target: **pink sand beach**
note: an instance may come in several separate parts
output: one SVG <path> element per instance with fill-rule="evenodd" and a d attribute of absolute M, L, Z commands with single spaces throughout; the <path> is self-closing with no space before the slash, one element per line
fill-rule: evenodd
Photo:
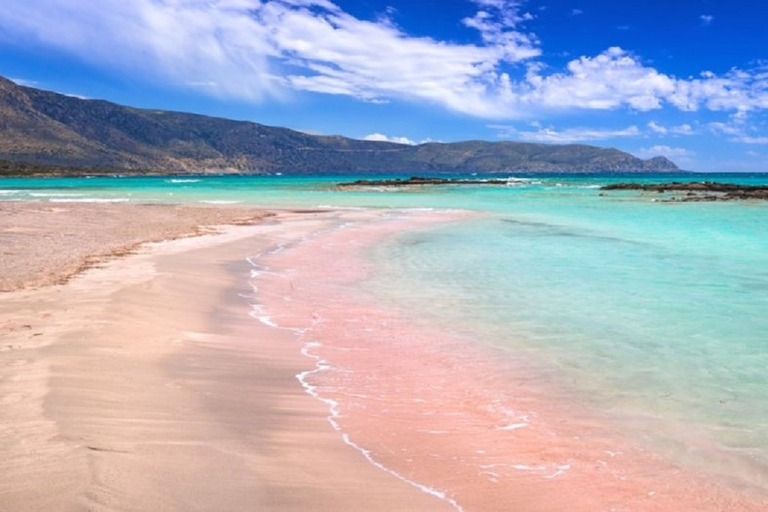
<path fill-rule="evenodd" d="M 523 355 L 498 354 L 464 334 L 455 333 L 382 305 L 360 285 L 373 271 L 364 250 L 400 231 L 460 221 L 468 214 L 455 212 L 289 211 L 264 212 L 234 208 L 186 209 L 132 205 L 81 205 L 53 210 L 30 204 L 6 205 L 0 231 L 7 240 L 0 276 L 7 290 L 0 297 L 0 510 L 51 510 L 498 511 L 760 511 L 768 509 L 768 497 L 683 468 L 633 443 L 604 418 L 569 400 L 568 392 L 533 375 Z M 161 230 L 135 228 L 158 214 L 165 220 Z M 115 223 L 108 233 L 89 221 L 96 214 Z"/>

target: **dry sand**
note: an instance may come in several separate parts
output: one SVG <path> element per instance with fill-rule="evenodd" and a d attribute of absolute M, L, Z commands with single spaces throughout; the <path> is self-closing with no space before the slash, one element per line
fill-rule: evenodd
<path fill-rule="evenodd" d="M 115 203 L 98 204 L 90 203 L 36 203 L 0 202 L 0 291 L 10 291 L 26 287 L 47 285 L 64 282 L 73 275 L 112 257 L 128 254 L 142 243 L 159 241 L 211 232 L 211 226 L 227 224 L 250 224 L 268 215 L 265 211 L 244 207 L 216 207 L 173 205 L 138 205 Z"/>
<path fill-rule="evenodd" d="M 249 317 L 249 265 L 243 258 L 333 223 L 335 213 L 280 213 L 256 225 L 228 227 L 217 234 L 145 246 L 129 256 L 104 262 L 103 256 L 134 250 L 139 242 L 200 232 L 202 224 L 251 221 L 264 215 L 253 210 L 129 205 L 57 205 L 0 203 L 1 278 L 4 288 L 17 290 L 0 296 L 0 510 L 48 511 L 67 510 L 186 510 L 407 511 L 452 510 L 447 504 L 379 470 L 343 442 L 327 421 L 328 407 L 304 393 L 294 375 L 310 366 L 291 332 L 270 328 Z M 99 267 L 71 276 L 94 261 L 102 261 Z M 64 282 L 35 289 L 28 286 Z"/>

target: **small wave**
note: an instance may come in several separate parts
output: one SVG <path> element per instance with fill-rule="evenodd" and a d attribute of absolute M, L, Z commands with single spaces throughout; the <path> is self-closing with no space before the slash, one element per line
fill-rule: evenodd
<path fill-rule="evenodd" d="M 314 374 L 326 371 L 331 368 L 326 361 L 311 352 L 313 348 L 321 347 L 321 343 L 305 341 L 301 353 L 308 358 L 315 360 L 315 368 L 300 373 L 296 376 L 306 393 L 324 403 L 329 407 L 330 414 L 327 418 L 333 429 L 340 433 L 344 442 L 351 447 L 357 450 L 370 464 L 429 495 L 433 496 L 446 502 L 459 512 L 464 512 L 462 508 L 457 501 L 448 496 L 445 492 L 417 482 L 391 469 L 375 459 L 371 451 L 354 442 L 347 433 L 343 431 L 337 420 L 341 415 L 339 408 L 339 402 L 329 398 L 323 397 L 314 385 L 310 384 L 308 379 Z"/>
<path fill-rule="evenodd" d="M 80 193 L 72 193 L 50 192 L 32 192 L 28 194 L 32 197 L 47 197 L 56 198 L 61 197 L 65 198 L 70 197 L 83 197 L 84 194 Z"/>
<path fill-rule="evenodd" d="M 536 185 L 540 185 L 544 182 L 537 180 L 513 178 L 506 180 L 506 187 L 522 187 Z"/>
<path fill-rule="evenodd" d="M 166 183 L 194 183 L 202 181 L 199 179 L 169 179 L 171 180 L 166 180 Z"/>
<path fill-rule="evenodd" d="M 314 367 L 294 375 L 306 393 L 326 405 L 329 411 L 328 421 L 332 428 L 340 434 L 344 443 L 358 451 L 370 464 L 425 493 L 447 502 L 458 512 L 465 512 L 459 503 L 444 492 L 412 480 L 387 467 L 375 459 L 371 451 L 355 443 L 341 427 L 337 419 L 341 416 L 338 401 L 322 396 L 317 387 L 310 383 L 310 378 L 314 375 L 330 370 L 331 366 L 313 351 L 323 345 L 319 343 L 307 340 L 306 336 L 311 327 L 303 328 L 283 327 L 266 314 L 262 305 L 252 304 L 249 315 L 271 328 L 282 329 L 294 332 L 303 346 L 300 351 L 302 355 L 314 361 Z M 317 314 L 313 314 L 312 326 L 321 323 L 323 319 Z M 260 255 L 245 258 L 252 265 L 262 267 L 255 262 Z M 281 251 L 286 247 L 282 244 L 278 244 L 277 247 L 266 253 L 273 253 Z M 258 289 L 254 283 L 250 283 L 255 295 L 258 294 Z"/>
<path fill-rule="evenodd" d="M 243 201 L 231 200 L 200 200 L 199 203 L 215 205 L 239 204 Z"/>
<path fill-rule="evenodd" d="M 261 315 L 256 317 L 260 322 L 270 327 L 276 328 L 280 326 L 274 322 L 271 318 L 271 317 L 265 315 Z"/>
<path fill-rule="evenodd" d="M 0 190 L 0 195 L 9 195 L 16 194 L 22 192 L 19 190 Z"/>

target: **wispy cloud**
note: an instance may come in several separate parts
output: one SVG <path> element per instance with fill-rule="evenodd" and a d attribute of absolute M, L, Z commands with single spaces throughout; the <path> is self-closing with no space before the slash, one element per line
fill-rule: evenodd
<path fill-rule="evenodd" d="M 211 94 L 255 100 L 285 96 L 287 92 L 275 67 L 270 64 L 275 49 L 270 45 L 268 27 L 250 14 L 251 10 L 261 8 L 261 2 L 254 0 L 187 1 L 131 0 L 79 0 L 75 2 L 68 0 L 6 0 L 0 10 L 0 37 L 22 37 L 27 41 L 54 47 L 96 65 L 159 80 L 177 87 L 191 87 L 199 83 L 212 84 L 206 90 Z"/>
<path fill-rule="evenodd" d="M 693 135 L 695 132 L 693 128 L 690 124 L 683 124 L 675 126 L 668 127 L 660 124 L 654 121 L 650 121 L 647 125 L 650 130 L 654 133 L 658 135 L 665 135 L 669 134 L 676 135 Z"/>
<path fill-rule="evenodd" d="M 731 139 L 736 142 L 740 142 L 746 144 L 760 144 L 758 145 L 768 144 L 768 136 L 751 136 L 744 135 Z"/>
<path fill-rule="evenodd" d="M 707 26 L 711 25 L 714 19 L 714 16 L 706 14 L 705 14 L 698 16 L 701 21 L 702 25 Z"/>
<path fill-rule="evenodd" d="M 416 142 L 406 137 L 398 136 L 389 136 L 379 133 L 373 133 L 367 135 L 363 137 L 363 140 L 372 141 L 390 142 L 394 143 L 412 145 L 416 145 Z"/>
<path fill-rule="evenodd" d="M 656 156 L 664 156 L 670 158 L 684 159 L 688 157 L 692 157 L 695 153 L 685 148 L 677 147 L 672 147 L 665 145 L 657 145 L 647 148 L 640 148 L 632 153 L 641 158 L 650 158 Z"/>
<path fill-rule="evenodd" d="M 564 69 L 549 69 L 542 65 L 539 38 L 525 27 L 534 16 L 524 10 L 524 0 L 471 0 L 476 12 L 461 22 L 478 36 L 476 43 L 459 43 L 409 35 L 385 15 L 373 20 L 358 19 L 328 0 L 78 0 L 6 0 L 0 10 L 0 37 L 19 38 L 72 54 L 97 66 L 110 67 L 174 87 L 193 89 L 209 95 L 260 102 L 288 98 L 297 91 L 349 96 L 368 102 L 386 102 L 394 99 L 433 104 L 453 111 L 489 119 L 523 119 L 545 111 L 626 109 L 641 112 L 671 107 L 684 111 L 708 110 L 730 112 L 745 112 L 768 109 L 768 77 L 764 69 L 732 70 L 724 74 L 703 73 L 700 77 L 681 79 L 664 73 L 618 46 L 571 60 Z"/>
<path fill-rule="evenodd" d="M 36 87 L 40 84 L 36 81 L 22 78 L 9 78 L 11 81 L 19 85 L 29 87 Z"/>
<path fill-rule="evenodd" d="M 532 131 L 519 130 L 512 126 L 498 125 L 490 125 L 489 128 L 498 130 L 498 134 L 499 138 L 508 138 L 532 142 L 568 143 L 594 141 L 626 137 L 635 137 L 641 135 L 640 131 L 635 125 L 622 129 L 571 128 L 559 131 L 550 127 L 542 128 Z"/>
<path fill-rule="evenodd" d="M 729 141 L 743 144 L 758 145 L 768 144 L 768 138 L 765 134 L 764 126 L 759 123 L 754 123 L 745 112 L 737 112 L 731 116 L 727 122 L 710 122 L 705 127 L 713 134 L 727 137 Z"/>
<path fill-rule="evenodd" d="M 517 28 L 524 22 L 533 19 L 532 15 L 522 10 L 522 0 L 470 0 L 480 8 L 476 14 L 463 20 L 464 25 L 479 31 L 483 40 L 489 47 L 494 48 L 501 52 L 499 61 L 516 62 L 538 56 L 542 53 L 537 47 L 538 41 L 534 35 L 522 32 Z"/>

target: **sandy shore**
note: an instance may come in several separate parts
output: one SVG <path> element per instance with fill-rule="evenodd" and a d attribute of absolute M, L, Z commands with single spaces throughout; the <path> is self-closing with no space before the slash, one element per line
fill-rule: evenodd
<path fill-rule="evenodd" d="M 531 371 L 525 355 L 498 352 L 464 333 L 455 333 L 385 305 L 359 284 L 371 274 L 366 249 L 403 230 L 424 228 L 470 216 L 459 212 L 281 211 L 269 215 L 253 209 L 123 205 L 14 204 L 6 207 L 1 234 L 15 243 L 4 245 L 2 278 L 18 289 L 0 295 L 0 510 L 242 511 L 447 511 L 592 512 L 596 510 L 665 512 L 678 510 L 759 512 L 767 509 L 768 495 L 758 490 L 669 460 L 625 437 L 608 419 L 571 400 L 568 390 Z M 140 241 L 207 232 L 213 233 L 136 247 Z M 25 262 L 41 270 L 18 275 Z M 240 224 L 217 228 L 207 227 L 221 222 Z"/>
<path fill-rule="evenodd" d="M 294 376 L 312 365 L 299 353 L 295 333 L 270 327 L 251 318 L 248 257 L 338 223 L 337 213 L 280 213 L 255 225 L 227 227 L 218 233 L 135 248 L 139 242 L 199 233 L 203 224 L 250 223 L 264 214 L 253 210 L 121 205 L 0 204 L 3 288 L 16 290 L 0 296 L 0 510 L 50 511 L 61 510 L 369 510 L 451 510 L 451 506 L 378 469 L 344 442 L 327 421 L 328 406 L 306 394 Z M 135 250 L 136 254 L 106 261 L 106 256 Z M 98 268 L 73 274 L 99 260 Z"/>
<path fill-rule="evenodd" d="M 143 243 L 197 235 L 212 231 L 211 226 L 229 224 L 251 224 L 269 214 L 261 210 L 243 207 L 216 207 L 173 205 L 137 205 L 117 203 L 36 203 L 0 202 L 0 290 L 7 291 L 66 282 L 68 278 L 85 269 L 117 256 L 128 254 Z"/>

